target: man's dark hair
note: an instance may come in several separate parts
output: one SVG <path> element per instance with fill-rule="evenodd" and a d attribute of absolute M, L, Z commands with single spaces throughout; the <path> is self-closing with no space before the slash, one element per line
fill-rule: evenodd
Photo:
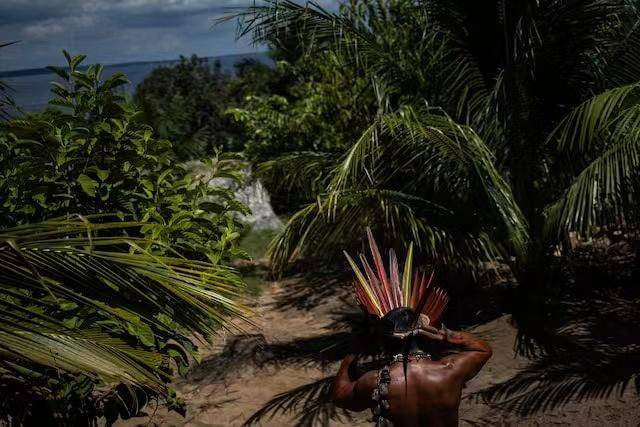
<path fill-rule="evenodd" d="M 411 308 L 405 307 L 399 307 L 387 313 L 381 320 L 383 333 L 388 334 L 402 332 L 406 332 L 412 329 L 415 325 L 417 318 L 416 313 Z"/>
<path fill-rule="evenodd" d="M 400 333 L 410 331 L 416 326 L 417 316 L 413 310 L 407 307 L 401 307 L 393 310 L 386 314 L 380 321 L 381 326 L 380 331 L 382 335 L 381 340 L 383 351 L 389 354 L 397 354 L 401 353 L 406 354 L 407 352 L 414 351 L 419 349 L 425 351 L 423 340 L 415 337 L 411 337 L 404 339 L 400 339 L 393 337 L 393 333 Z"/>
<path fill-rule="evenodd" d="M 404 307 L 399 307 L 389 312 L 381 318 L 371 315 L 366 317 L 366 321 L 362 326 L 361 335 L 361 343 L 358 347 L 358 351 L 364 355 L 379 355 L 381 351 L 389 356 L 400 354 L 405 354 L 419 350 L 431 354 L 435 352 L 439 354 L 439 349 L 429 341 L 420 337 L 409 337 L 405 339 L 401 339 L 393 336 L 394 333 L 401 333 L 413 330 L 417 325 L 418 316 L 412 308 Z"/>

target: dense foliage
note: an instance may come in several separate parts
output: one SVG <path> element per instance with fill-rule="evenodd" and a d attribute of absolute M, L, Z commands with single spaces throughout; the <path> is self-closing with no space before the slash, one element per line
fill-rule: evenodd
<path fill-rule="evenodd" d="M 636 1 L 594 0 L 536 0 L 479 2 L 475 0 L 350 0 L 333 14 L 312 3 L 303 5 L 289 0 L 267 0 L 240 13 L 240 33 L 270 46 L 275 68 L 248 61 L 238 65 L 234 76 L 223 74 L 218 65 L 193 57 L 154 71 L 138 88 L 134 106 L 117 91 L 127 80 L 119 73 L 103 79 L 101 66 L 80 67 L 84 57 L 66 55 L 68 68 L 50 67 L 59 80 L 52 85 L 54 109 L 9 120 L 0 127 L 0 384 L 0 419 L 34 423 L 50 416 L 67 424 L 104 415 L 110 420 L 160 394 L 177 410 L 181 406 L 166 385 L 174 370 L 184 374 L 190 359 L 198 356 L 190 334 L 209 335 L 225 324 L 224 313 L 243 313 L 231 298 L 243 287 L 240 278 L 224 263 L 243 254 L 235 246 L 240 233 L 236 215 L 247 212 L 230 190 L 208 185 L 215 176 L 239 180 L 242 162 L 217 150 L 242 151 L 269 190 L 278 211 L 292 215 L 285 229 L 275 240 L 271 252 L 274 269 L 280 271 L 296 256 L 320 258 L 331 266 L 343 249 L 360 245 L 365 227 L 371 226 L 383 245 L 404 251 L 414 241 L 417 257 L 435 265 L 444 278 L 447 272 L 476 273 L 499 263 L 520 284 L 513 313 L 521 332 L 540 346 L 529 354 L 587 353 L 599 344 L 569 331 L 566 318 L 547 315 L 551 307 L 563 312 L 570 286 L 556 266 L 568 235 L 597 236 L 637 229 L 640 152 L 640 19 Z M 203 178 L 176 162 L 189 159 L 202 160 L 208 172 Z M 583 301 L 571 311 L 588 314 L 590 329 L 596 329 L 592 306 Z M 0 84 L 0 116 L 11 103 L 6 86 Z M 637 367 L 614 379 L 638 378 Z M 609 289 L 584 295 L 600 299 Z M 617 350 L 611 366 L 627 354 Z M 624 338 L 625 351 L 636 345 Z"/>
<path fill-rule="evenodd" d="M 239 180 L 243 166 L 237 158 L 214 153 L 212 159 L 204 161 L 205 179 L 175 163 L 171 142 L 157 137 L 152 127 L 142 121 L 140 112 L 116 91 L 127 80 L 120 72 L 103 79 L 101 65 L 80 68 L 84 56 L 73 56 L 64 51 L 69 67 L 50 67 L 59 79 L 52 84 L 52 110 L 9 120 L 0 128 L 0 338 L 0 420 L 18 424 L 94 424 L 101 415 L 108 421 L 137 414 L 152 397 L 167 400 L 170 409 L 183 411 L 183 404 L 168 385 L 174 373 L 185 374 L 191 361 L 199 358 L 193 335 L 204 341 L 228 323 L 227 314 L 243 317 L 244 309 L 232 300 L 245 288 L 240 276 L 224 264 L 243 253 L 235 246 L 239 235 L 238 215 L 248 212 L 229 189 L 208 185 L 215 176 Z"/>
<path fill-rule="evenodd" d="M 243 151 L 246 143 L 246 133 L 228 113 L 228 109 L 242 105 L 247 97 L 270 94 L 281 91 L 281 87 L 286 85 L 283 74 L 277 73 L 270 67 L 254 59 L 244 59 L 234 65 L 235 71 L 231 74 L 223 72 L 219 61 L 211 62 L 205 58 L 199 58 L 195 55 L 188 59 L 181 56 L 179 64 L 156 68 L 137 88 L 134 99 L 144 115 L 145 122 L 151 124 L 161 136 L 173 142 L 173 149 L 178 159 L 186 160 L 203 158 L 220 149 L 227 151 Z"/>
<path fill-rule="evenodd" d="M 247 97 L 240 108 L 233 108 L 228 111 L 243 127 L 246 133 L 245 152 L 250 160 L 259 163 L 293 152 L 317 152 L 340 153 L 344 151 L 348 140 L 354 138 L 353 129 L 357 129 L 369 112 L 365 109 L 356 108 L 354 101 L 357 95 L 367 87 L 368 82 L 350 73 L 345 67 L 341 68 L 334 55 L 326 54 L 319 57 L 304 56 L 297 59 L 293 63 L 283 60 L 278 61 L 277 66 L 273 72 L 272 81 L 285 80 L 289 83 L 285 89 L 274 94 L 264 93 Z"/>
<path fill-rule="evenodd" d="M 573 231 L 589 234 L 608 226 L 625 226 L 636 208 L 635 184 L 638 146 L 634 137 L 637 112 L 637 19 L 634 4 L 611 1 L 564 2 L 548 1 L 502 2 L 447 1 L 414 2 L 408 0 L 354 1 L 345 4 L 337 15 L 312 4 L 305 6 L 289 1 L 269 1 L 240 13 L 241 34 L 252 34 L 255 40 L 287 46 L 295 39 L 303 52 L 321 59 L 329 54 L 350 73 L 370 83 L 351 102 L 373 113 L 356 138 L 345 142 L 345 149 L 329 168 L 325 167 L 314 201 L 294 215 L 273 249 L 275 265 L 282 266 L 294 254 L 321 256 L 336 254 L 345 241 L 356 242 L 368 223 L 377 228 L 390 245 L 406 246 L 411 240 L 419 243 L 418 251 L 442 266 L 475 268 L 494 258 L 515 259 L 520 282 L 543 283 L 541 264 L 566 232 Z M 288 165 L 285 177 L 297 182 L 302 172 L 317 171 L 319 152 L 312 156 L 288 156 L 268 166 Z"/>
<path fill-rule="evenodd" d="M 368 82 L 353 75 L 336 61 L 334 55 L 328 54 L 320 57 L 287 55 L 288 60 L 280 59 L 270 77 L 270 92 L 264 92 L 246 97 L 240 107 L 228 109 L 228 113 L 244 130 L 244 148 L 246 157 L 256 166 L 255 175 L 260 178 L 270 193 L 272 203 L 277 212 L 291 214 L 314 198 L 318 191 L 325 183 L 326 172 L 343 152 L 369 114 L 366 108 L 361 108 L 355 102 L 357 95 L 365 89 Z M 279 85 L 284 80 L 287 85 Z M 305 167 L 299 167 L 302 161 Z"/>

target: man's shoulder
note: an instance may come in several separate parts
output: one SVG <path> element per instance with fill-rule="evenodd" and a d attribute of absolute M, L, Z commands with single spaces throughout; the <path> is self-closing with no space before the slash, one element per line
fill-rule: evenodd
<path fill-rule="evenodd" d="M 393 366 L 391 374 L 392 378 L 392 387 L 398 392 L 397 396 L 404 395 L 407 385 L 415 395 L 432 403 L 437 402 L 438 406 L 454 408 L 459 402 L 461 390 L 461 384 L 453 371 L 446 363 L 442 363 L 438 361 L 432 361 L 426 362 L 422 361 L 407 364 L 406 378 L 402 363 Z"/>
<path fill-rule="evenodd" d="M 457 376 L 455 368 L 451 363 L 444 361 L 423 361 L 425 362 L 413 364 L 410 368 L 411 375 L 427 386 L 430 387 L 436 387 L 441 386 L 446 387 L 450 387 L 452 382 L 457 381 Z"/>

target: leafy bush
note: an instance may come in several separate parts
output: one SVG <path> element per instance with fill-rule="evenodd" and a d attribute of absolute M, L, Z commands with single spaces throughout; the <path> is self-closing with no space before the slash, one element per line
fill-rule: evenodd
<path fill-rule="evenodd" d="M 289 83 L 284 91 L 273 93 L 264 93 L 247 97 L 242 107 L 229 109 L 228 113 L 243 126 L 246 135 L 245 152 L 250 160 L 257 163 L 272 159 L 287 153 L 303 151 L 343 152 L 350 137 L 357 135 L 356 129 L 364 124 L 362 119 L 371 113 L 367 108 L 366 99 L 358 96 L 369 83 L 350 73 L 348 69 L 341 68 L 334 55 L 328 53 L 317 57 L 303 56 L 293 63 L 279 61 L 272 80 L 286 79 Z"/>
<path fill-rule="evenodd" d="M 153 128 L 141 121 L 142 114 L 114 90 L 128 82 L 123 74 L 116 73 L 102 81 L 102 65 L 89 66 L 84 72 L 78 68 L 85 56 L 72 57 L 65 53 L 70 68 L 49 67 L 63 82 L 52 82 L 53 98 L 50 104 L 61 108 L 11 121 L 6 125 L 6 131 L 0 138 L 0 224 L 7 226 L 37 221 L 72 213 L 91 214 L 116 214 L 121 217 L 150 223 L 142 231 L 167 244 L 179 243 L 190 257 L 205 257 L 213 262 L 239 255 L 234 243 L 238 236 L 235 213 L 246 213 L 246 208 L 235 200 L 232 191 L 222 188 L 213 188 L 173 160 L 171 142 L 156 137 Z M 237 158 L 220 155 L 206 161 L 214 176 L 223 176 L 241 180 L 241 165 Z"/>
<path fill-rule="evenodd" d="M 323 184 L 327 170 L 345 150 L 366 123 L 366 118 L 374 113 L 367 107 L 373 104 L 372 99 L 363 93 L 370 83 L 354 75 L 336 61 L 335 55 L 329 53 L 319 56 L 303 56 L 291 62 L 279 61 L 273 75 L 269 92 L 246 97 L 241 107 L 229 108 L 228 113 L 243 129 L 245 137 L 245 155 L 255 165 L 259 165 L 256 172 L 270 193 L 274 209 L 281 214 L 295 211 L 303 204 L 313 199 Z M 280 87 L 279 81 L 287 81 L 286 87 Z"/>

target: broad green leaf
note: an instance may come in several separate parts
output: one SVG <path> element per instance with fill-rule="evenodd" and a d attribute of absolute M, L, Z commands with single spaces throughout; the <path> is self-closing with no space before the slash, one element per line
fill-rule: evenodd
<path fill-rule="evenodd" d="M 98 183 L 94 180 L 85 174 L 81 174 L 77 180 L 80 185 L 85 193 L 93 197 L 96 195 L 96 190 Z"/>
<path fill-rule="evenodd" d="M 76 55 L 78 56 L 73 57 L 70 62 L 70 68 L 73 72 L 75 70 L 80 63 L 86 59 L 86 55 Z"/>
<path fill-rule="evenodd" d="M 104 170 L 98 169 L 97 171 L 97 175 L 100 180 L 100 181 L 104 182 L 109 176 L 110 174 L 109 170 Z"/>
<path fill-rule="evenodd" d="M 104 82 L 100 87 L 99 91 L 107 91 L 123 85 L 129 84 L 130 82 L 123 73 L 117 72 L 107 78 Z"/>
<path fill-rule="evenodd" d="M 69 52 L 68 51 L 63 49 L 62 52 L 66 59 L 68 64 L 71 64 L 72 58 Z"/>

